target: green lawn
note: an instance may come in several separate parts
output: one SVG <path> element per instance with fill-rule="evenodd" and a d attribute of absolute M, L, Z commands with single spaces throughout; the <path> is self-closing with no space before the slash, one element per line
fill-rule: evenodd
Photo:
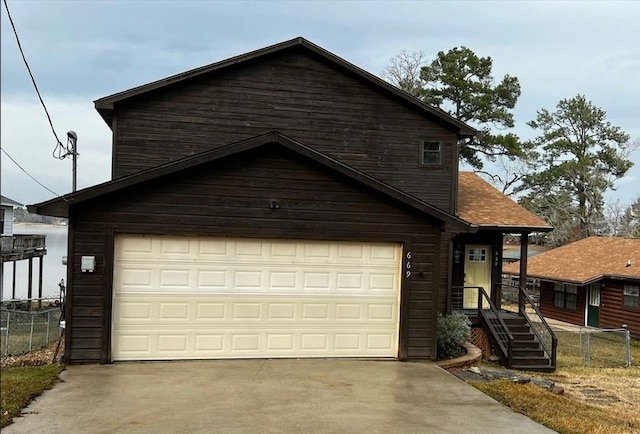
<path fill-rule="evenodd" d="M 33 399 L 52 386 L 62 369 L 62 365 L 56 364 L 48 364 L 50 365 L 2 368 L 0 371 L 1 377 L 1 403 L 0 407 L 1 417 L 0 427 L 4 427 L 10 423 L 13 417 L 20 415 L 22 409 Z"/>

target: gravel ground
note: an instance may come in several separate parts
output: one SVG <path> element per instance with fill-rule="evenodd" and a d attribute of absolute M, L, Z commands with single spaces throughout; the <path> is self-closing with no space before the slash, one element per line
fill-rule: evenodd
<path fill-rule="evenodd" d="M 52 342 L 47 346 L 23 355 L 4 357 L 0 359 L 0 367 L 4 368 L 8 367 L 25 366 L 37 366 L 49 364 L 53 362 L 56 349 L 58 345 L 58 340 Z M 60 342 L 60 347 L 56 358 L 59 362 L 64 346 L 64 338 Z"/>

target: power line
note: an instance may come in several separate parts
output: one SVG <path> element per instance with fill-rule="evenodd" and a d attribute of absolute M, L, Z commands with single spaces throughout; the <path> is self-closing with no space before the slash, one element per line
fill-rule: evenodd
<path fill-rule="evenodd" d="M 4 186 L 5 181 L 8 183 L 11 188 L 12 192 L 12 197 L 19 201 L 21 201 L 17 190 L 13 184 L 10 177 L 6 175 L 6 179 L 2 181 L 2 185 Z M 0 158 L 0 166 L 2 173 L 6 173 L 4 161 Z"/>
<path fill-rule="evenodd" d="M 7 152 L 4 148 L 0 148 L 1 151 L 18 167 L 28 176 L 34 181 L 41 186 L 50 192 L 59 197 L 60 195 L 55 192 L 47 187 L 42 183 L 39 181 L 28 172 L 10 155 Z"/>
<path fill-rule="evenodd" d="M 41 95 L 29 65 L 26 58 L 15 26 L 8 8 L 7 0 L 3 0 L 6 11 L 17 42 L 17 45 L 34 87 L 40 102 L 44 110 L 53 134 L 56 140 L 56 145 L 53 152 L 53 157 L 60 159 L 64 159 L 66 155 L 62 156 L 62 152 L 66 151 L 58 137 L 56 132 L 50 115 Z M 58 156 L 56 156 L 56 151 L 58 151 Z"/>

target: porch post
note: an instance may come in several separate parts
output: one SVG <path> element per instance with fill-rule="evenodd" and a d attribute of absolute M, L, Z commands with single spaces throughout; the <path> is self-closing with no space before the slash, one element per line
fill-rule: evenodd
<path fill-rule="evenodd" d="M 29 257 L 28 262 L 28 296 L 27 294 L 28 302 L 28 311 L 31 311 L 32 296 L 33 286 L 33 257 Z"/>
<path fill-rule="evenodd" d="M 43 284 L 43 260 L 44 256 L 40 256 L 39 259 L 39 264 L 38 295 L 38 309 L 42 309 Z"/>
<path fill-rule="evenodd" d="M 520 239 L 520 259 L 519 282 L 519 288 L 526 288 L 527 280 L 527 273 L 528 251 L 528 232 L 522 232 Z M 525 305 L 523 297 L 523 293 L 521 289 L 518 289 L 518 309 L 519 315 L 525 315 Z"/>
<path fill-rule="evenodd" d="M 13 270 L 12 279 L 12 300 L 15 300 L 16 298 L 16 261 L 12 261 L 12 272 Z"/>
<path fill-rule="evenodd" d="M 520 239 L 520 259 L 519 282 L 519 286 L 525 288 L 527 283 L 527 272 L 528 250 L 528 232 L 522 232 Z"/>

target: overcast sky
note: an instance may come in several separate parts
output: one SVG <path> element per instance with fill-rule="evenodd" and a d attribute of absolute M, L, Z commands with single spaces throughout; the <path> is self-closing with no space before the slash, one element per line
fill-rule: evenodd
<path fill-rule="evenodd" d="M 608 121 L 640 140 L 640 2 L 526 2 L 522 1 L 418 2 L 298 2 L 130 1 L 7 1 L 24 50 L 61 141 L 66 142 L 66 132 L 73 129 L 78 135 L 78 188 L 84 188 L 110 179 L 111 132 L 93 107 L 93 100 L 145 83 L 289 39 L 301 36 L 378 76 L 400 50 L 424 51 L 429 58 L 456 46 L 467 46 L 480 56 L 493 57 L 495 78 L 508 74 L 518 77 L 523 91 L 515 111 L 517 124 L 514 132 L 527 139 L 537 134 L 525 124 L 542 108 L 553 110 L 559 100 L 582 94 L 608 113 Z M 56 143 L 21 58 L 3 6 L 1 28 L 1 146 L 32 175 L 60 195 L 71 191 L 71 160 L 58 161 L 51 156 Z M 1 193 L 27 205 L 55 197 L 27 177 L 5 155 L 1 155 Z M 626 177 L 618 182 L 618 190 L 608 198 L 628 203 L 640 195 L 640 150 L 633 155 L 636 165 Z"/>

